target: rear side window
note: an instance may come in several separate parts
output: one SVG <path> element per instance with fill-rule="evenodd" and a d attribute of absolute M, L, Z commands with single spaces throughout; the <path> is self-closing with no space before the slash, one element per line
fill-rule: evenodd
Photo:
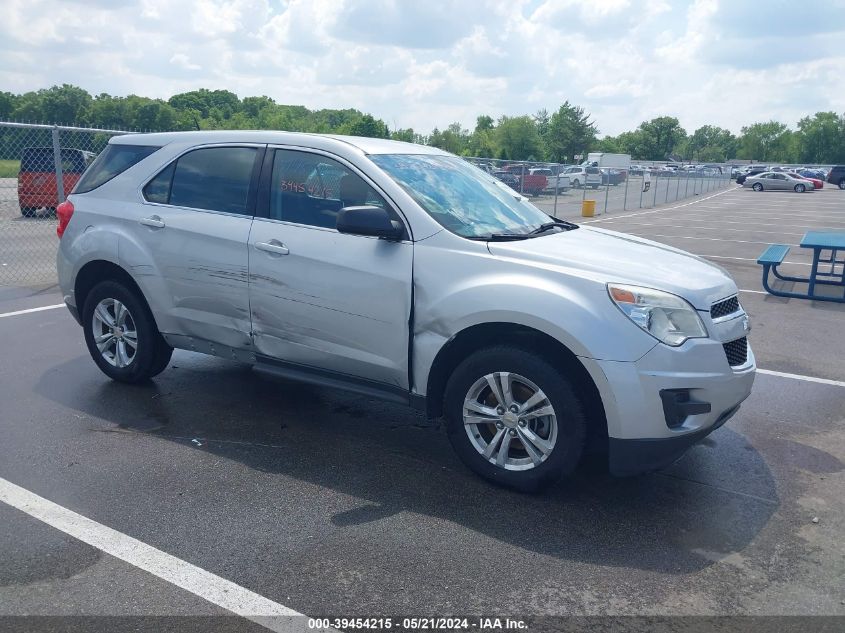
<path fill-rule="evenodd" d="M 250 214 L 248 207 L 248 198 L 257 152 L 256 148 L 234 147 L 216 147 L 194 150 L 183 155 L 163 170 L 144 187 L 144 198 L 151 202 L 192 208 L 241 214 Z"/>
<path fill-rule="evenodd" d="M 73 193 L 84 193 L 94 190 L 128 169 L 159 149 L 159 146 L 150 146 L 109 144 L 91 164 L 74 189 Z"/>

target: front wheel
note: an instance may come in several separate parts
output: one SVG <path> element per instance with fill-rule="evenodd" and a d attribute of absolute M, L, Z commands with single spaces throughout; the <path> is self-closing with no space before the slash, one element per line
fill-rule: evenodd
<path fill-rule="evenodd" d="M 799 184 L 795 186 L 794 189 L 796 193 L 802 193 L 805 191 L 805 187 L 803 184 Z"/>
<path fill-rule="evenodd" d="M 580 182 L 578 179 L 574 179 L 572 183 L 572 187 L 577 188 L 575 189 L 580 188 Z"/>
<path fill-rule="evenodd" d="M 101 371 L 114 380 L 129 383 L 141 382 L 158 374 L 166 367 L 173 350 L 163 339 L 146 304 L 133 290 L 116 281 L 102 281 L 91 290 L 85 302 L 82 317 L 85 339 L 89 352 Z"/>
<path fill-rule="evenodd" d="M 581 458 L 586 435 L 586 420 L 572 384 L 560 371 L 535 353 L 509 346 L 497 346 L 480 350 L 467 358 L 455 370 L 448 381 L 444 401 L 448 436 L 453 447 L 464 463 L 479 475 L 493 482 L 523 491 L 533 491 L 550 484 L 573 471 Z"/>
<path fill-rule="evenodd" d="M 754 191 L 759 192 L 763 191 L 763 187 L 761 183 L 755 183 L 752 188 L 753 188 Z"/>
<path fill-rule="evenodd" d="M 841 190 L 845 190 L 845 178 L 839 180 L 838 186 Z"/>

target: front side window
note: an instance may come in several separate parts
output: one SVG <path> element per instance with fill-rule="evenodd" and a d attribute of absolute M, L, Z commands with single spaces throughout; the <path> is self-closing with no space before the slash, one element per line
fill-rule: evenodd
<path fill-rule="evenodd" d="M 215 147 L 193 150 L 183 155 L 164 169 L 144 187 L 144 196 L 148 201 L 177 206 L 247 215 L 251 213 L 248 207 L 248 198 L 257 152 L 256 148 L 238 147 Z"/>
<path fill-rule="evenodd" d="M 270 197 L 269 218 L 301 224 L 335 229 L 337 216 L 340 209 L 350 206 L 377 206 L 389 209 L 382 197 L 360 177 L 335 160 L 322 155 L 299 151 L 278 149 L 274 153 Z"/>
<path fill-rule="evenodd" d="M 80 179 L 74 189 L 73 193 L 87 193 L 99 187 L 136 164 L 159 149 L 159 146 L 151 146 L 116 144 L 109 144 L 90 165 Z"/>
<path fill-rule="evenodd" d="M 457 157 L 437 155 L 409 155 L 385 154 L 370 156 L 371 160 L 394 180 L 434 219 L 449 231 L 468 238 L 484 239 L 496 234 L 525 235 L 550 221 L 550 217 L 501 182 Z"/>

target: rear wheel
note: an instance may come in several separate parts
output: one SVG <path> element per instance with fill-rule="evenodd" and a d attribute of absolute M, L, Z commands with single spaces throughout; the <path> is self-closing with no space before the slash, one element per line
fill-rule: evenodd
<path fill-rule="evenodd" d="M 803 193 L 805 190 L 805 186 L 802 184 L 797 184 L 794 188 L 795 192 L 798 193 Z"/>
<path fill-rule="evenodd" d="M 21 215 L 24 217 L 33 217 L 36 215 L 37 209 L 36 207 L 31 207 L 21 206 L 20 209 Z"/>
<path fill-rule="evenodd" d="M 763 191 L 763 185 L 760 183 L 755 183 L 752 188 L 754 189 L 752 190 L 759 192 Z"/>
<path fill-rule="evenodd" d="M 572 384 L 555 367 L 534 353 L 510 346 L 498 346 L 484 349 L 472 354 L 455 369 L 447 385 L 444 401 L 444 409 L 450 442 L 461 459 L 469 468 L 490 481 L 523 491 L 532 491 L 552 483 L 573 471 L 581 457 L 586 435 L 586 420 Z"/>
<path fill-rule="evenodd" d="M 572 182 L 572 187 L 576 188 L 580 188 L 580 182 L 578 179 L 574 179 Z"/>
<path fill-rule="evenodd" d="M 845 190 L 845 178 L 841 178 L 838 184 L 838 186 L 841 190 Z"/>
<path fill-rule="evenodd" d="M 158 331 L 148 307 L 133 291 L 117 281 L 105 281 L 96 285 L 88 294 L 82 316 L 85 340 L 92 358 L 101 370 L 113 380 L 130 383 L 140 382 L 158 374 L 166 367 L 173 351 Z"/>

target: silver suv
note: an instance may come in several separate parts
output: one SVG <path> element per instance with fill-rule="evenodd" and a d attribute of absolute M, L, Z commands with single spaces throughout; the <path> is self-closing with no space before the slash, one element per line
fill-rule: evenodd
<path fill-rule="evenodd" d="M 82 327 L 92 358 L 107 376 L 126 383 L 146 380 L 166 369 L 173 347 L 248 362 L 267 372 L 405 403 L 446 419 L 449 439 L 464 462 L 483 477 L 521 490 L 535 489 L 573 471 L 587 446 L 605 447 L 612 473 L 631 474 L 663 467 L 728 419 L 750 393 L 756 365 L 746 338 L 750 324 L 737 299 L 737 286 L 723 270 L 685 252 L 628 235 L 553 219 L 485 171 L 435 148 L 376 139 L 257 131 L 221 131 L 118 136 L 112 139 L 58 210 L 58 271 L 66 305 Z"/>

